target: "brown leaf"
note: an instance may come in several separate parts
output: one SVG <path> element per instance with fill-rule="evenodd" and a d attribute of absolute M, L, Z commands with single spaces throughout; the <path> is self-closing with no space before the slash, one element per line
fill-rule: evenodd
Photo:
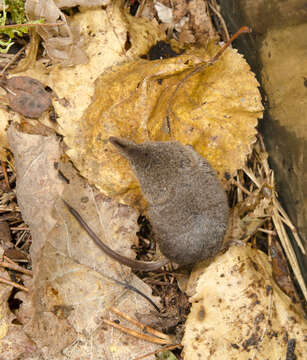
<path fill-rule="evenodd" d="M 16 76 L 8 79 L 2 77 L 0 85 L 6 91 L 10 107 L 15 111 L 26 117 L 33 118 L 39 118 L 43 112 L 50 108 L 52 104 L 51 99 L 51 95 L 45 89 L 41 82 L 33 78 L 25 76 Z"/>
<path fill-rule="evenodd" d="M 7 221 L 2 221 L 1 217 L 0 220 L 0 243 L 3 248 L 6 249 L 11 245 L 11 241 L 12 239 L 10 229 Z"/>
<path fill-rule="evenodd" d="M 54 2 L 53 0 L 46 0 L 42 2 L 31 0 L 27 0 L 25 6 L 27 17 L 31 20 L 36 20 L 45 19 L 47 23 L 53 23 L 60 22 L 64 23 L 59 26 L 37 27 L 37 31 L 44 41 L 44 46 L 49 56 L 54 62 L 58 62 L 65 66 L 69 66 L 79 64 L 83 64 L 87 62 L 87 58 L 84 51 L 82 49 L 79 37 L 79 31 L 67 24 L 66 18 L 63 12 L 61 12 Z"/>
<path fill-rule="evenodd" d="M 151 290 L 144 283 L 131 273 L 129 269 L 115 262 L 100 251 L 67 210 L 61 199 L 62 196 L 80 212 L 100 237 L 114 249 L 132 257 L 131 243 L 135 240 L 137 228 L 137 212 L 132 209 L 101 196 L 87 186 L 85 181 L 77 175 L 76 171 L 70 163 L 59 165 L 61 154 L 56 136 L 44 136 L 22 133 L 13 126 L 8 129 L 10 142 L 15 156 L 17 173 L 17 197 L 24 219 L 30 227 L 32 238 L 31 252 L 33 271 L 33 280 L 27 282 L 27 286 L 32 290 L 29 296 L 23 298 L 23 302 L 17 316 L 24 326 L 24 331 L 35 343 L 45 359 L 61 359 L 61 353 L 75 354 L 71 359 L 84 357 L 90 350 L 95 358 L 116 356 L 122 359 L 131 359 L 131 354 L 140 355 L 158 348 L 137 339 L 131 339 L 119 332 L 109 328 L 101 327 L 102 318 L 108 316 L 108 307 L 115 302 L 118 307 L 132 316 L 135 311 L 149 312 L 152 308 L 145 300 L 133 293 L 127 293 L 123 287 L 113 282 L 109 277 L 124 281 L 127 280 L 141 291 L 151 297 Z M 55 164 L 60 167 L 64 177 L 60 178 Z M 75 341 L 82 339 L 81 343 Z"/>
<path fill-rule="evenodd" d="M 269 249 L 272 261 L 272 267 L 273 277 L 276 282 L 285 293 L 294 300 L 298 300 L 298 299 L 293 283 L 291 279 L 289 270 L 287 262 L 284 254 L 281 247 L 280 243 L 273 237 L 271 245 Z"/>
<path fill-rule="evenodd" d="M 27 360 L 30 355 L 30 358 L 34 360 L 38 359 L 38 353 L 37 358 L 35 357 L 36 353 L 36 346 L 34 342 L 30 340 L 24 332 L 21 325 L 15 322 L 14 316 L 11 313 L 10 319 L 10 323 L 7 330 L 5 336 L 1 337 L 1 349 L 0 360 L 15 360 L 19 358 L 23 358 Z M 3 331 L 3 324 L 2 329 Z"/>

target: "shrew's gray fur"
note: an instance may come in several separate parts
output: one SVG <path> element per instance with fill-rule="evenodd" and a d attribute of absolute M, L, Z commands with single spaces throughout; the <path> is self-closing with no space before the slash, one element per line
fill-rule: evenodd
<path fill-rule="evenodd" d="M 127 139 L 111 137 L 110 141 L 129 162 L 139 182 L 143 194 L 149 204 L 148 215 L 152 225 L 155 237 L 163 254 L 172 261 L 182 265 L 195 263 L 214 256 L 221 248 L 227 225 L 229 210 L 226 195 L 214 171 L 206 160 L 199 155 L 192 147 L 183 145 L 178 142 L 145 142 L 141 144 L 137 144 Z"/>

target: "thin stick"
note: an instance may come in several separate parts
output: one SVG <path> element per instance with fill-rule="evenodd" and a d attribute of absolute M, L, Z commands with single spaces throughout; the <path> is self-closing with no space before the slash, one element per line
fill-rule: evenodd
<path fill-rule="evenodd" d="M 24 287 L 24 286 L 11 281 L 3 278 L 1 276 L 0 278 L 0 283 L 4 283 L 12 286 L 21 290 L 26 291 L 24 292 L 29 292 L 28 288 Z"/>
<path fill-rule="evenodd" d="M 2 70 L 0 74 L 4 74 L 4 73 L 8 68 L 19 56 L 23 51 L 24 51 L 25 47 L 24 45 L 10 60 L 5 66 Z"/>
<path fill-rule="evenodd" d="M 142 0 L 139 4 L 137 11 L 135 15 L 136 17 L 140 17 L 140 13 L 142 13 L 146 0 Z"/>
<path fill-rule="evenodd" d="M 276 206 L 275 204 L 276 200 L 272 203 L 275 205 L 273 208 L 273 216 L 272 218 L 277 232 L 283 248 L 286 254 L 287 258 L 291 265 L 293 271 L 299 284 L 305 299 L 307 299 L 307 289 L 302 275 L 299 266 L 293 249 L 280 217 Z"/>
<path fill-rule="evenodd" d="M 272 230 L 262 229 L 264 228 L 258 228 L 257 230 L 270 235 L 275 235 L 277 234 L 276 231 Z"/>
<path fill-rule="evenodd" d="M 212 63 L 216 62 L 226 49 L 235 39 L 243 33 L 250 33 L 251 31 L 251 29 L 246 26 L 243 26 L 233 35 L 232 36 L 223 46 L 211 60 L 210 58 L 210 63 Z"/>
<path fill-rule="evenodd" d="M 242 192 L 243 192 L 248 195 L 250 196 L 252 193 L 247 190 L 244 186 L 234 179 L 232 179 L 232 183 L 242 190 Z"/>
<path fill-rule="evenodd" d="M 9 262 L 1 261 L 0 262 L 0 266 L 2 267 L 11 269 L 25 274 L 30 276 L 34 276 L 33 275 L 32 271 L 25 269 L 17 264 Z"/>
<path fill-rule="evenodd" d="M 30 228 L 28 227 L 10 227 L 11 230 L 18 230 L 16 231 L 20 230 L 25 231 L 30 231 Z"/>
<path fill-rule="evenodd" d="M 268 249 L 271 249 L 272 245 L 272 234 L 270 233 L 268 233 Z M 268 251 L 268 254 L 269 260 L 271 264 L 272 267 L 272 258 L 271 251 Z M 272 225 L 272 220 L 270 221 L 269 222 L 268 226 L 270 230 L 266 230 L 269 231 L 271 231 Z M 264 228 L 263 230 L 265 230 Z"/>
<path fill-rule="evenodd" d="M 178 344 L 166 346 L 161 348 L 157 350 L 146 354 L 141 356 L 141 357 L 134 358 L 134 360 L 140 360 L 152 355 L 155 355 L 160 352 L 171 350 L 181 347 L 182 347 L 182 345 L 178 343 Z"/>
<path fill-rule="evenodd" d="M 25 232 L 18 233 L 21 234 L 19 238 L 18 238 L 16 243 L 15 246 L 17 249 L 19 246 L 19 245 L 24 239 L 27 235 L 28 233 L 24 231 Z M 20 248 L 21 249 L 23 249 L 24 245 L 25 247 L 25 242 Z M 28 241 L 27 239 L 26 241 Z"/>
<path fill-rule="evenodd" d="M 12 264 L 16 264 L 13 260 L 4 255 L 3 258 L 4 260 Z M 21 263 L 29 263 L 29 260 L 25 259 L 16 259 L 16 262 Z"/>
<path fill-rule="evenodd" d="M 139 322 L 135 319 L 126 314 L 121 312 L 118 308 L 112 306 L 111 308 L 110 306 L 110 310 L 114 313 L 130 322 L 140 328 L 144 331 L 148 333 L 150 333 L 160 338 L 166 340 L 169 344 L 171 341 L 171 340 L 169 336 L 161 332 L 150 327 Z"/>
<path fill-rule="evenodd" d="M 10 28 L 28 27 L 43 26 L 61 26 L 66 24 L 65 22 L 61 21 L 62 22 L 54 23 L 32 23 L 16 24 L 4 25 L 0 26 L 0 30 L 4 30 Z"/>
<path fill-rule="evenodd" d="M 248 168 L 244 167 L 242 169 L 245 173 L 255 184 L 259 189 L 261 186 L 254 174 L 253 174 Z"/>
<path fill-rule="evenodd" d="M 8 262 L 12 264 L 15 264 L 15 262 L 11 259 L 8 257 L 4 255 L 3 254 L 3 259 Z"/>
<path fill-rule="evenodd" d="M 5 181 L 9 189 L 11 189 L 7 173 L 4 161 L 1 160 L 1 164 L 3 175 L 4 175 Z"/>
<path fill-rule="evenodd" d="M 8 257 L 4 255 L 3 254 L 3 259 L 8 262 L 15 265 L 17 263 Z M 24 263 L 29 263 L 29 261 L 25 259 L 19 259 L 17 260 L 16 258 L 16 261 Z"/>
<path fill-rule="evenodd" d="M 221 23 L 226 36 L 226 37 L 227 42 L 230 38 L 228 30 L 225 22 L 224 19 L 218 10 L 210 3 L 209 4 L 210 9 L 215 13 L 215 14 L 219 19 Z"/>
<path fill-rule="evenodd" d="M 169 342 L 167 340 L 161 339 L 143 334 L 136 331 L 122 326 L 112 321 L 105 319 L 103 319 L 104 322 L 109 325 L 120 330 L 125 333 L 135 337 L 143 340 L 146 341 L 158 344 L 163 344 L 161 345 L 169 344 Z"/>
<path fill-rule="evenodd" d="M 297 233 L 297 231 L 295 227 L 292 223 L 288 216 L 277 199 L 276 198 L 276 202 L 277 208 L 279 212 L 282 216 L 281 217 L 282 220 L 291 230 L 295 239 L 303 254 L 306 254 L 305 250 L 300 238 Z"/>
<path fill-rule="evenodd" d="M 179 82 L 176 87 L 170 98 L 166 116 L 167 119 L 170 119 L 170 113 L 174 113 L 172 111 L 172 104 L 176 94 L 177 94 L 178 90 L 182 87 L 184 83 L 196 73 L 201 71 L 208 66 L 213 65 L 221 56 L 226 49 L 228 47 L 229 47 L 233 40 L 235 40 L 238 36 L 242 34 L 242 33 L 251 32 L 251 31 L 247 26 L 243 26 L 231 37 L 217 53 L 215 56 L 214 56 L 208 61 L 203 62 L 198 65 Z"/>

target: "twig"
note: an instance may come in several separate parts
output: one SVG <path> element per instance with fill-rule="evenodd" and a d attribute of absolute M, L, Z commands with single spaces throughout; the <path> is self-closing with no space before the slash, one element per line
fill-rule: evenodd
<path fill-rule="evenodd" d="M 272 267 L 272 255 L 270 250 L 272 246 L 272 234 L 269 232 L 268 233 L 268 250 L 269 248 L 268 254 L 269 260 L 271 264 Z M 268 230 L 271 231 L 272 225 L 272 220 L 271 220 L 268 225 L 269 229 L 271 230 Z M 275 230 L 274 232 L 276 233 Z M 264 228 L 263 230 L 265 230 Z"/>
<path fill-rule="evenodd" d="M 177 94 L 178 90 L 182 87 L 185 82 L 195 74 L 201 71 L 208 66 L 212 65 L 219 59 L 226 49 L 237 37 L 243 33 L 247 33 L 252 31 L 246 26 L 243 26 L 228 40 L 216 54 L 216 55 L 212 57 L 209 61 L 202 62 L 199 64 L 180 81 L 177 85 L 169 100 L 169 105 L 167 111 L 166 117 L 169 121 L 170 117 L 170 113 L 174 113 L 172 111 L 172 104 L 176 94 Z"/>
<path fill-rule="evenodd" d="M 3 259 L 8 262 L 12 264 L 16 264 L 15 261 L 14 261 L 10 258 L 4 255 L 3 254 Z"/>
<path fill-rule="evenodd" d="M 136 17 L 140 17 L 141 12 L 142 13 L 146 0 L 142 0 L 139 4 L 137 11 L 135 15 Z"/>
<path fill-rule="evenodd" d="M 276 204 L 277 199 L 273 199 L 273 205 L 275 205 L 273 208 L 273 215 L 272 219 L 274 224 L 280 240 L 287 257 L 291 265 L 293 271 L 299 284 L 305 299 L 307 299 L 307 289 L 302 275 L 292 246 L 284 227 L 279 214 L 278 211 Z"/>
<path fill-rule="evenodd" d="M 18 247 L 20 243 L 25 239 L 23 238 L 27 236 L 27 232 L 23 232 L 19 234 L 21 234 L 21 235 L 17 240 L 16 245 L 15 243 L 15 247 Z M 25 243 L 20 247 L 22 250 L 25 245 Z"/>
<path fill-rule="evenodd" d="M 11 230 L 18 230 L 16 231 L 20 230 L 25 231 L 30 231 L 30 228 L 28 227 L 10 227 Z"/>
<path fill-rule="evenodd" d="M 264 228 L 258 228 L 257 230 L 270 235 L 276 235 L 276 231 L 272 230 L 262 229 Z"/>
<path fill-rule="evenodd" d="M 282 220 L 291 230 L 295 239 L 303 254 L 307 254 L 306 253 L 300 238 L 297 233 L 295 226 L 294 226 L 286 213 L 277 199 L 276 198 L 276 202 L 277 208 L 279 212 L 282 216 L 281 218 Z"/>
<path fill-rule="evenodd" d="M 210 8 L 219 19 L 223 28 L 223 29 L 225 33 L 226 38 L 227 42 L 230 38 L 228 30 L 225 22 L 224 19 L 220 13 L 216 8 L 216 2 L 214 7 L 209 1 L 209 6 Z"/>
<path fill-rule="evenodd" d="M 266 186 L 270 192 L 262 194 L 267 198 L 271 200 L 272 215 L 267 217 L 273 222 L 274 228 L 263 229 L 261 227 L 256 230 L 258 230 L 268 234 L 268 247 L 270 247 L 271 237 L 273 235 L 277 235 L 291 267 L 300 287 L 305 299 L 307 299 L 307 290 L 292 244 L 286 231 L 285 226 L 288 226 L 292 233 L 294 238 L 303 254 L 305 254 L 305 250 L 295 227 L 290 220 L 288 216 L 277 199 L 277 195 L 274 189 L 274 173 L 270 168 L 268 162 L 268 155 L 266 152 L 263 140 L 261 135 L 257 134 L 259 142 L 259 147 L 254 146 L 254 162 L 253 166 L 249 167 L 246 166 L 242 169 L 249 178 L 256 188 L 264 190 Z M 238 180 L 238 185 L 235 181 L 234 183 L 237 187 L 237 191 L 241 193 L 242 190 Z M 261 176 L 255 175 L 259 173 Z"/>
<path fill-rule="evenodd" d="M 4 278 L 0 277 L 0 283 L 4 283 L 12 286 L 21 290 L 26 291 L 24 292 L 29 292 L 29 289 L 24 286 L 17 283 L 11 281 Z"/>
<path fill-rule="evenodd" d="M 4 161 L 1 160 L 1 164 L 2 170 L 5 180 L 6 183 L 9 189 L 11 190 L 11 188 L 8 177 Z"/>
<path fill-rule="evenodd" d="M 261 186 L 255 175 L 246 167 L 243 167 L 242 169 L 245 173 L 254 183 L 259 189 Z"/>
<path fill-rule="evenodd" d="M 8 262 L 2 261 L 0 261 L 0 266 L 2 267 L 11 269 L 25 274 L 31 276 L 33 276 L 33 274 L 31 270 L 29 270 L 25 269 L 12 261 Z"/>
<path fill-rule="evenodd" d="M 13 63 L 25 49 L 25 46 L 24 46 L 15 54 L 14 55 L 10 60 L 5 66 L 2 70 L 0 74 L 2 75 L 7 70 L 9 66 L 13 64 Z"/>
<path fill-rule="evenodd" d="M 216 62 L 220 57 L 229 45 L 239 36 L 243 33 L 250 33 L 251 31 L 251 29 L 246 26 L 243 26 L 233 35 L 232 36 L 222 47 L 213 58 L 212 58 L 208 61 L 212 64 Z"/>
<path fill-rule="evenodd" d="M 61 26 L 66 24 L 65 22 L 61 21 L 62 22 L 54 23 L 30 23 L 18 24 L 2 25 L 0 26 L 0 30 L 4 30 L 10 28 L 30 27 L 43 26 Z"/>
<path fill-rule="evenodd" d="M 249 196 L 252 194 L 251 192 L 246 189 L 245 188 L 244 186 L 234 179 L 232 179 L 232 183 L 242 190 L 242 192 L 243 192 Z"/>
<path fill-rule="evenodd" d="M 169 336 L 163 333 L 148 326 L 141 323 L 135 319 L 124 313 L 123 313 L 118 309 L 112 306 L 111 308 L 110 306 L 110 311 L 112 311 L 114 313 L 130 322 L 136 326 L 142 329 L 142 331 L 153 334 L 154 335 L 160 338 L 165 340 L 169 343 L 171 343 L 171 340 Z"/>
<path fill-rule="evenodd" d="M 169 344 L 169 343 L 167 340 L 158 338 L 156 337 L 150 336 L 140 333 L 136 331 L 122 326 L 114 322 L 107 319 L 103 319 L 104 322 L 109 325 L 120 330 L 125 333 L 135 337 L 143 340 L 146 341 L 158 344 L 164 344 L 162 345 Z"/>

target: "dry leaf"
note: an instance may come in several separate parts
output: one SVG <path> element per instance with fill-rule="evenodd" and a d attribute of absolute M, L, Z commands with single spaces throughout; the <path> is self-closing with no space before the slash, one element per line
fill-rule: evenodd
<path fill-rule="evenodd" d="M 172 24 L 173 20 L 173 12 L 171 8 L 165 5 L 158 1 L 155 1 L 154 3 L 154 7 L 157 13 L 159 19 L 162 23 L 167 24 Z"/>
<path fill-rule="evenodd" d="M 131 138 L 138 143 L 147 140 L 177 140 L 183 143 L 192 145 L 196 151 L 206 158 L 223 179 L 224 173 L 234 174 L 237 169 L 243 166 L 251 145 L 255 140 L 257 118 L 262 116 L 261 98 L 258 88 L 258 83 L 245 60 L 236 50 L 230 49 L 213 65 L 207 67 L 187 78 L 190 71 L 202 61 L 208 61 L 220 48 L 212 44 L 206 51 L 194 49 L 188 54 L 165 60 L 151 61 L 140 60 L 115 67 L 105 73 L 97 80 L 94 100 L 85 113 L 73 139 L 68 138 L 67 142 L 70 147 L 69 154 L 80 171 L 91 183 L 95 183 L 105 195 L 115 198 L 122 202 L 134 205 L 139 204 L 141 197 L 138 184 L 126 160 L 119 156 L 108 142 L 109 135 Z"/>
<path fill-rule="evenodd" d="M 298 300 L 298 297 L 293 283 L 291 279 L 290 274 L 289 268 L 284 254 L 281 246 L 277 239 L 273 237 L 270 246 L 269 250 L 271 258 L 272 266 L 272 273 L 274 279 L 278 285 L 293 301 Z"/>
<path fill-rule="evenodd" d="M 7 320 L 8 320 L 9 324 L 7 332 L 3 333 L 0 340 L 0 360 L 5 360 L 28 359 L 30 355 L 30 360 L 36 353 L 36 347 L 34 343 L 30 340 L 24 332 L 22 326 L 19 324 L 14 324 L 15 317 L 11 312 L 10 315 Z"/>
<path fill-rule="evenodd" d="M 213 38 L 217 36 L 216 32 L 211 20 L 211 16 L 208 10 L 208 5 L 206 1 L 200 0 L 192 0 L 188 2 L 188 6 L 187 10 L 189 15 L 189 19 L 188 26 L 189 24 L 189 29 L 193 34 L 195 38 L 194 42 L 199 43 L 203 45 L 207 45 L 208 41 Z"/>
<path fill-rule="evenodd" d="M 56 136 L 44 136 L 22 133 L 13 126 L 8 130 L 11 146 L 15 155 L 17 174 L 17 197 L 24 219 L 31 229 L 32 239 L 31 253 L 34 279 L 26 283 L 32 291 L 29 296 L 22 296 L 23 303 L 18 313 L 18 317 L 22 324 L 25 332 L 36 345 L 45 359 L 62 359 L 61 352 L 74 353 L 74 358 L 67 355 L 69 359 L 85 358 L 90 350 L 94 358 L 101 357 L 131 359 L 131 354 L 141 355 L 158 347 L 137 339 L 132 339 L 116 330 L 101 328 L 102 318 L 108 315 L 108 307 L 115 302 L 124 312 L 134 316 L 134 312 L 149 312 L 153 307 L 135 293 L 127 291 L 110 279 L 127 280 L 141 291 L 151 297 L 151 292 L 148 286 L 131 273 L 129 269 L 115 262 L 100 251 L 71 215 L 63 204 L 61 197 L 76 206 L 92 227 L 112 248 L 132 257 L 131 243 L 135 241 L 137 229 L 137 214 L 135 210 L 98 195 L 85 185 L 85 181 L 79 177 L 70 163 L 64 164 L 61 170 L 69 184 L 59 177 L 58 172 L 54 165 L 59 163 L 60 154 L 59 145 Z M 77 338 L 81 343 L 76 342 Z"/>
<path fill-rule="evenodd" d="M 303 340 L 307 330 L 307 324 L 302 313 L 280 289 L 272 278 L 271 267 L 265 254 L 249 247 L 232 247 L 225 254 L 221 255 L 208 267 L 202 269 L 195 295 L 191 298 L 192 304 L 191 312 L 186 323 L 186 330 L 183 340 L 185 359 L 190 360 L 197 359 L 225 359 L 225 353 L 228 359 L 264 359 L 269 355 L 270 360 L 285 359 L 289 342 L 294 339 L 296 344 L 294 353 L 298 359 L 303 359 L 306 352 L 306 345 Z"/>
<path fill-rule="evenodd" d="M 87 58 L 84 51 L 82 49 L 78 30 L 72 26 L 68 25 L 64 13 L 59 10 L 53 0 L 38 1 L 32 0 L 27 0 L 25 4 L 25 10 L 29 20 L 39 20 L 43 19 L 48 23 L 62 22 L 63 24 L 59 26 L 54 26 L 46 27 L 38 26 L 36 30 L 43 39 L 44 40 L 43 44 L 49 56 L 54 62 L 58 62 L 65 66 L 69 66 L 79 64 L 87 63 Z"/>
<path fill-rule="evenodd" d="M 187 1 L 179 0 L 168 1 L 163 0 L 159 1 L 154 1 L 158 17 L 162 24 L 166 24 L 165 26 L 171 30 L 176 29 L 176 38 L 178 38 L 181 43 L 195 43 L 200 44 L 206 47 L 210 39 L 217 38 L 218 36 L 212 22 L 211 15 L 209 11 L 207 2 L 202 0 L 191 0 Z"/>
<path fill-rule="evenodd" d="M 108 130 L 104 135 L 104 142 L 109 135 L 129 136 L 140 142 L 147 139 L 163 140 L 174 139 L 193 145 L 195 149 L 209 160 L 223 178 L 223 172 L 232 173 L 242 165 L 249 150 L 250 143 L 254 141 L 255 126 L 262 109 L 256 81 L 247 64 L 235 50 L 228 50 L 215 65 L 193 75 L 181 85 L 172 101 L 172 95 L 181 80 L 200 62 L 207 60 L 215 54 L 218 48 L 211 46 L 207 52 L 193 50 L 188 54 L 172 59 L 154 62 L 141 61 L 125 65 L 116 69 L 118 73 L 107 72 L 97 83 L 96 98 L 84 116 L 85 109 L 90 105 L 93 92 L 94 80 L 110 65 L 123 60 L 128 55 L 132 58 L 139 54 L 160 38 L 160 33 L 152 22 L 144 19 L 125 22 L 123 19 L 131 19 L 115 6 L 105 11 L 99 10 L 91 10 L 76 15 L 73 20 L 80 25 L 83 34 L 89 42 L 87 49 L 90 63 L 66 69 L 52 68 L 47 71 L 39 62 L 35 69 L 28 70 L 23 75 L 39 78 L 57 93 L 59 97 L 66 99 L 66 106 L 57 101 L 54 105 L 59 116 L 57 131 L 65 136 L 65 140 L 71 148 L 70 153 L 77 166 L 90 181 L 96 183 L 109 197 L 120 192 L 119 200 L 134 204 L 140 201 L 140 193 L 130 170 L 125 164 L 122 174 L 117 174 L 111 166 L 118 160 L 113 157 L 111 162 L 107 156 L 108 175 L 100 174 L 102 170 L 100 158 L 97 165 L 97 155 L 103 153 L 102 164 L 106 156 L 104 151 L 106 147 L 99 142 L 104 125 Z M 131 48 L 123 54 L 124 45 L 127 39 L 127 30 L 130 34 Z M 79 145 L 80 141 L 87 142 L 87 134 L 91 137 L 97 135 L 93 143 Z M 174 115 L 170 114 L 169 122 L 165 117 L 171 101 Z M 1 122 L 7 122 L 8 116 L 1 110 Z M 54 126 L 44 115 L 40 118 L 49 126 Z M 132 130 L 126 129 L 121 121 L 123 117 Z M 95 124 L 93 130 L 87 128 L 93 120 Z M 110 80 L 107 86 L 103 84 L 105 78 Z M 78 121 L 81 117 L 85 119 L 80 126 Z M 11 114 L 12 119 L 19 120 L 18 116 Z M 113 114 L 110 118 L 108 107 Z M 133 38 L 139 38 L 138 42 L 134 42 Z M 120 159 L 119 166 L 125 161 Z M 85 117 L 90 116 L 88 123 Z M 112 98 L 112 92 L 117 95 Z M 102 120 L 99 116 L 103 112 Z M 119 187 L 117 181 L 122 182 Z"/>
<path fill-rule="evenodd" d="M 8 224 L 8 222 L 3 219 L 1 219 L 0 226 L 0 242 L 1 246 L 4 251 L 8 249 L 11 245 L 12 236 L 11 235 L 10 228 Z"/>
<path fill-rule="evenodd" d="M 41 136 L 30 134 L 25 134 L 17 130 L 18 126 L 12 126 L 9 133 L 10 141 L 14 155 L 16 165 L 17 177 L 17 192 L 18 204 L 20 208 L 25 222 L 31 227 L 36 228 L 40 227 L 40 232 L 32 232 L 32 243 L 30 252 L 35 274 L 35 266 L 37 261 L 39 261 L 41 248 L 45 245 L 46 236 L 56 224 L 56 220 L 52 217 L 51 212 L 56 200 L 55 194 L 61 194 L 64 188 L 63 184 L 58 178 L 57 172 L 53 164 L 60 158 L 60 152 L 58 142 L 54 136 Z M 43 208 L 45 212 L 40 211 Z"/>
<path fill-rule="evenodd" d="M 46 91 L 42 83 L 36 79 L 24 76 L 18 76 L 12 77 L 8 79 L 3 76 L 0 81 L 0 85 L 7 93 L 8 100 L 10 108 L 24 116 L 32 118 L 39 118 L 43 112 L 49 109 L 52 105 L 51 98 L 51 94 Z"/>
<path fill-rule="evenodd" d="M 130 59 L 134 59 L 147 52 L 156 42 L 165 38 L 165 34 L 160 31 L 158 24 L 154 21 L 133 17 L 123 12 L 117 3 L 105 9 L 84 9 L 70 18 L 70 26 L 79 26 L 81 35 L 87 45 L 86 51 L 89 61 L 86 65 L 78 65 L 68 68 L 46 66 L 43 59 L 36 62 L 35 66 L 18 75 L 28 76 L 35 78 L 47 85 L 64 101 L 55 101 L 54 106 L 59 117 L 59 126 L 50 122 L 48 114 L 44 114 L 40 117 L 40 121 L 69 137 L 74 135 L 79 120 L 91 102 L 95 86 L 95 80 L 110 66 Z M 0 153 L 1 159 L 6 160 L 5 148 L 9 148 L 5 130 L 9 120 L 20 122 L 20 116 L 12 112 L 8 113 L 5 108 L 0 108 Z M 128 34 L 131 47 L 125 50 Z"/>

